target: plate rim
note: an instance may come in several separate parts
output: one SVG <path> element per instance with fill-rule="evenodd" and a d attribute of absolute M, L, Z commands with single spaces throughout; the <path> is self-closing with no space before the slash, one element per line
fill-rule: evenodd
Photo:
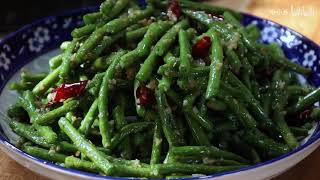
<path fill-rule="evenodd" d="M 45 166 L 49 166 L 49 168 L 60 172 L 69 174 L 73 176 L 81 175 L 88 178 L 111 179 L 117 180 L 130 179 L 140 179 L 138 178 L 124 178 L 120 177 L 104 176 L 97 174 L 87 172 L 68 168 L 64 167 L 42 159 L 31 155 L 18 148 L 11 143 L 0 132 L 0 145 L 5 147 L 3 148 L 8 148 L 8 150 L 12 150 L 16 153 L 31 161 L 34 161 L 38 164 Z M 293 150 L 287 153 L 280 156 L 267 161 L 263 162 L 236 170 L 218 173 L 199 177 L 183 178 L 178 179 L 204 179 L 220 177 L 234 174 L 263 167 L 270 165 L 275 162 L 280 162 L 280 161 L 293 156 L 300 152 L 301 152 L 317 142 L 320 138 L 320 125 L 319 121 L 316 125 L 316 128 L 310 138 L 305 143 Z M 64 16 L 71 16 L 74 14 L 92 10 L 96 9 L 99 6 L 88 6 L 88 7 L 73 9 L 64 11 L 55 15 L 44 17 L 34 21 L 32 23 L 25 25 L 17 30 L 9 34 L 0 40 L 0 45 L 4 44 L 12 38 L 41 23 L 48 19 L 53 18 Z M 315 42 L 306 36 L 298 32 L 291 28 L 268 19 L 260 17 L 247 13 L 241 12 L 241 14 L 248 18 L 252 18 L 257 19 L 260 21 L 265 21 L 270 22 L 280 27 L 290 31 L 301 37 L 305 41 L 315 47 L 320 51 L 320 46 Z M 7 83 L 10 78 L 4 79 L 4 85 Z M 38 56 L 44 53 L 45 52 L 39 52 Z M 4 86 L 0 89 L 1 94 Z"/>

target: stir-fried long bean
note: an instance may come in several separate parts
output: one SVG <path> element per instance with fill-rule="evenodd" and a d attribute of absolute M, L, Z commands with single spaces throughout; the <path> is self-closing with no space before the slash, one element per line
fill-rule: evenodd
<path fill-rule="evenodd" d="M 33 73 L 29 71 L 22 71 L 20 80 L 9 85 L 10 90 L 15 90 L 20 94 L 16 103 L 9 107 L 7 113 L 12 121 L 6 122 L 10 133 L 9 139 L 27 153 L 68 168 L 114 177 L 162 178 L 173 179 L 184 177 L 192 177 L 196 174 L 205 175 L 235 170 L 280 156 L 298 147 L 301 140 L 308 136 L 314 122 L 320 118 L 320 109 L 318 105 L 320 98 L 320 89 L 310 85 L 300 85 L 298 75 L 308 78 L 312 71 L 289 60 L 277 43 L 265 44 L 259 42 L 260 31 L 257 25 L 242 26 L 241 21 L 241 14 L 232 10 L 189 0 L 148 0 L 148 2 L 123 0 L 105 0 L 97 11 L 83 15 L 84 25 L 75 28 L 71 33 L 72 38 L 63 42 L 60 46 L 60 53 L 48 60 L 50 68 L 49 72 Z"/>

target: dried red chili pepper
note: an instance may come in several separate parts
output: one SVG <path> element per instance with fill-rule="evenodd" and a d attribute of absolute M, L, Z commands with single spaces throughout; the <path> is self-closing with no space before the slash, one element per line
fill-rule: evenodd
<path fill-rule="evenodd" d="M 48 104 L 49 105 L 56 104 L 54 103 L 62 102 L 67 99 L 73 97 L 79 96 L 85 89 L 87 82 L 88 81 L 79 81 L 81 82 L 71 83 L 66 83 L 61 85 L 53 90 L 51 94 L 50 100 Z"/>
<path fill-rule="evenodd" d="M 195 44 L 192 47 L 192 52 L 193 56 L 198 57 L 203 57 L 207 55 L 209 51 L 211 44 L 211 38 L 209 36 L 205 36 Z"/>
<path fill-rule="evenodd" d="M 151 89 L 150 89 L 145 86 L 140 86 L 136 93 L 139 100 L 138 104 L 144 107 L 145 107 L 152 103 L 152 98 L 153 100 L 152 93 Z"/>
<path fill-rule="evenodd" d="M 298 119 L 301 120 L 306 120 L 311 118 L 311 113 L 313 112 L 309 109 L 305 110 L 304 111 L 299 113 L 298 115 Z"/>
<path fill-rule="evenodd" d="M 169 4 L 169 5 L 168 9 L 167 14 L 170 20 L 177 21 L 180 16 L 181 16 L 182 12 L 181 7 L 178 1 L 176 0 L 171 0 Z"/>

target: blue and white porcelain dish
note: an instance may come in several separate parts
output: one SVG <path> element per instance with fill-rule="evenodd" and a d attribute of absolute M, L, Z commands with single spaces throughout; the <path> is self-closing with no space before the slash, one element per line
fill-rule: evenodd
<path fill-rule="evenodd" d="M 6 86 L 8 82 L 14 80 L 17 76 L 13 76 L 25 65 L 31 68 L 46 70 L 48 57 L 58 52 L 56 49 L 59 47 L 60 43 L 71 38 L 70 33 L 72 29 L 82 24 L 82 15 L 96 9 L 98 7 L 91 7 L 89 8 L 74 10 L 57 16 L 53 16 L 42 19 L 24 27 L 4 38 L 0 43 L 0 111 L 4 113 L 13 98 L 14 94 L 10 94 Z M 313 75 L 307 81 L 316 86 L 320 86 L 320 71 L 318 58 L 320 57 L 320 47 L 311 40 L 288 28 L 268 20 L 262 19 L 248 14 L 244 14 L 243 24 L 246 25 L 254 23 L 261 29 L 261 41 L 265 43 L 278 42 L 289 59 L 304 66 L 312 69 Z M 190 179 L 213 179 L 217 180 L 238 179 L 269 179 L 282 173 L 303 159 L 316 149 L 320 144 L 320 124 L 315 124 L 310 136 L 304 140 L 298 148 L 288 153 L 274 159 L 238 170 L 199 177 L 195 177 Z M 123 179 L 121 178 L 108 177 L 66 168 L 29 155 L 16 147 L 6 137 L 4 132 L 8 130 L 8 126 L 3 121 L 6 117 L 0 114 L 0 123 L 2 127 L 0 130 L 0 147 L 2 151 L 6 153 L 20 164 L 44 176 L 54 179 Z M 37 59 L 35 64 L 34 59 Z"/>

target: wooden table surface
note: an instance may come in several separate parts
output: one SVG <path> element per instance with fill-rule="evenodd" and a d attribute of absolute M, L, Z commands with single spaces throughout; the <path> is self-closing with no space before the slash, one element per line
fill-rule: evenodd
<path fill-rule="evenodd" d="M 250 4 L 247 11 L 253 14 L 270 19 L 290 27 L 312 39 L 320 45 L 320 0 L 254 0 Z M 274 179 L 277 180 L 302 180 L 300 179 L 316 180 L 320 179 L 320 175 L 319 171 L 320 167 L 320 147 L 317 150 L 297 165 L 285 173 Z M 1 164 L 0 169 L 0 180 L 21 180 L 25 179 L 36 180 L 44 180 L 46 179 L 26 169 L 15 162 L 2 152 L 0 150 L 0 160 Z"/>

